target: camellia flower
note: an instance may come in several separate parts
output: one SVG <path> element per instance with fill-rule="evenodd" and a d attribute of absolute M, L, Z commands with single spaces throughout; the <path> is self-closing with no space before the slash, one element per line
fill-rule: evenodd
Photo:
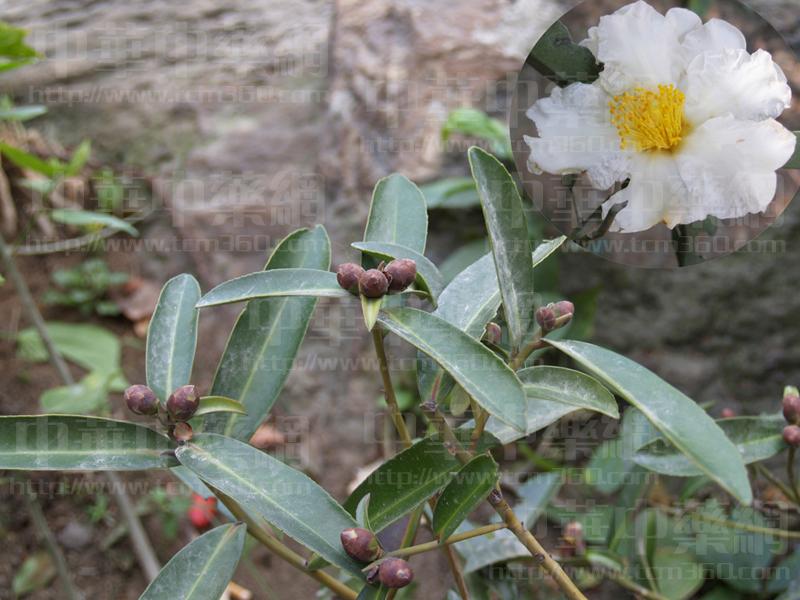
<path fill-rule="evenodd" d="M 526 113 L 538 129 L 539 138 L 525 137 L 530 148 L 529 169 L 535 173 L 571 174 L 585 172 L 593 188 L 604 190 L 629 179 L 628 185 L 603 202 L 603 217 L 615 205 L 628 202 L 615 218 L 612 231 L 641 232 L 663 221 L 668 227 L 704 220 L 709 215 L 725 219 L 765 211 L 777 189 L 777 172 L 793 155 L 797 137 L 775 120 L 790 106 L 792 94 L 785 75 L 766 50 L 749 54 L 741 31 L 724 20 L 712 19 L 704 24 L 694 12 L 675 7 L 663 15 L 641 0 L 601 18 L 582 43 L 604 67 L 594 84 L 573 83 L 536 102 Z"/>

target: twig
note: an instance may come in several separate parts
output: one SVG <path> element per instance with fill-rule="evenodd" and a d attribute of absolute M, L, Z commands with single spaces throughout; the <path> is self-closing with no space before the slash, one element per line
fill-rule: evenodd
<path fill-rule="evenodd" d="M 754 466 L 757 472 L 763 476 L 780 490 L 789 501 L 793 501 L 794 494 L 790 488 L 767 469 L 761 463 L 755 463 Z"/>
<path fill-rule="evenodd" d="M 381 330 L 377 326 L 372 329 L 372 337 L 375 350 L 379 363 L 379 368 L 383 383 L 386 402 L 389 408 L 392 419 L 404 445 L 408 447 L 412 445 L 412 439 L 409 433 L 397 402 L 394 388 L 392 383 Z"/>
<path fill-rule="evenodd" d="M 357 600 L 357 593 L 346 585 L 322 570 L 310 571 L 306 568 L 306 560 L 301 556 L 283 544 L 265 530 L 234 500 L 219 490 L 214 489 L 215 494 L 237 519 L 246 524 L 248 533 L 275 554 L 300 571 L 310 576 L 345 600 Z"/>
<path fill-rule="evenodd" d="M 669 600 L 666 597 L 654 591 L 648 589 L 636 583 L 618 571 L 608 570 L 604 570 L 603 572 L 608 579 L 610 579 L 619 585 L 633 592 L 638 596 L 650 600 Z"/>
<path fill-rule="evenodd" d="M 26 282 L 20 273 L 4 239 L 0 235 L 0 256 L 7 273 L 19 296 L 26 314 L 41 338 L 51 362 L 65 385 L 74 385 L 75 381 L 66 363 L 54 343 L 47 329 L 46 324 L 34 301 Z M 138 561 L 149 580 L 153 580 L 160 570 L 159 563 L 151 544 L 137 515 L 123 484 L 116 473 L 106 472 L 112 493 L 120 509 L 121 514 L 127 525 Z"/>
<path fill-rule="evenodd" d="M 419 523 L 424 511 L 424 504 L 421 504 L 410 514 L 408 522 L 401 541 L 400 548 L 402 549 L 413 545 L 418 529 Z M 386 595 L 386 600 L 393 600 L 397 593 L 397 588 L 391 588 Z"/>
<path fill-rule="evenodd" d="M 57 572 L 63 586 L 63 591 L 69 600 L 82 600 L 84 597 L 75 587 L 70 576 L 67 564 L 63 554 L 55 539 L 53 534 L 48 525 L 37 498 L 30 489 L 30 486 L 25 485 L 26 490 L 23 495 L 33 523 L 38 533 L 45 545 L 53 560 Z"/>
<path fill-rule="evenodd" d="M 734 529 L 776 537 L 791 539 L 800 539 L 800 532 L 786 530 L 760 526 L 737 522 L 727 519 L 714 517 L 698 512 L 685 512 L 675 509 L 664 507 L 658 507 L 663 511 L 674 516 L 687 516 L 690 518 Z"/>
<path fill-rule="evenodd" d="M 522 523 L 497 488 L 490 494 L 488 501 L 502 519 L 508 528 L 528 550 L 537 562 L 555 581 L 566 596 L 572 600 L 587 600 L 580 590 L 564 571 L 558 562 L 554 560 L 527 528 Z M 466 464 L 473 456 L 464 450 L 444 417 L 439 410 L 435 402 L 428 401 L 423 404 L 423 409 L 446 442 L 453 445 L 452 450 L 460 463 Z"/>
<path fill-rule="evenodd" d="M 798 490 L 798 486 L 796 478 L 795 467 L 796 447 L 790 447 L 789 450 L 787 462 L 787 474 L 789 483 L 789 487 L 792 492 L 795 503 L 800 504 L 800 490 Z"/>

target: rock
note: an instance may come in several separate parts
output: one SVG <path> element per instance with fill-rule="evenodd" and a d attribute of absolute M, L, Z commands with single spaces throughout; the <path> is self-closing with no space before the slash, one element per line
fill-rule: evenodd
<path fill-rule="evenodd" d="M 87 546 L 93 540 L 93 532 L 92 528 L 76 521 L 70 521 L 58 534 L 57 538 L 60 544 L 66 548 L 72 550 L 79 550 Z"/>

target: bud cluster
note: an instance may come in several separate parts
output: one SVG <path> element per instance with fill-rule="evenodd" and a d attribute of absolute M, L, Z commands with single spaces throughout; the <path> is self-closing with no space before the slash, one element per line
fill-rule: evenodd
<path fill-rule="evenodd" d="M 162 422 L 168 429 L 171 438 L 179 442 L 189 441 L 192 437 L 192 429 L 188 422 L 199 408 L 200 396 L 195 385 L 186 385 L 179 388 L 172 393 L 167 400 L 165 409 L 161 407 L 154 391 L 145 385 L 135 384 L 126 389 L 123 396 L 128 409 L 135 414 L 153 416 L 157 415 Z"/>
<path fill-rule="evenodd" d="M 343 530 L 340 535 L 342 545 L 347 554 L 355 560 L 364 563 L 371 563 L 381 558 L 383 552 L 375 534 L 366 529 L 357 527 Z M 388 588 L 403 588 L 412 582 L 414 576 L 410 564 L 401 558 L 393 557 L 388 557 L 371 568 L 367 573 L 366 578 L 370 584 L 379 583 Z"/>
<path fill-rule="evenodd" d="M 788 424 L 783 430 L 783 438 L 786 443 L 793 447 L 800 447 L 800 394 L 797 388 L 792 386 L 787 386 L 784 391 L 783 402 L 783 415 Z"/>
<path fill-rule="evenodd" d="M 536 320 L 543 332 L 547 333 L 564 326 L 570 322 L 574 314 L 575 308 L 573 303 L 567 300 L 563 300 L 555 303 L 551 303 L 536 310 L 535 315 Z"/>
<path fill-rule="evenodd" d="M 366 270 L 354 263 L 343 263 L 337 269 L 337 281 L 342 288 L 355 295 L 359 294 L 368 298 L 379 298 L 389 293 L 400 293 L 413 283 L 416 276 L 416 262 L 410 259 L 396 259 L 385 265 L 381 263 L 378 268 Z"/>

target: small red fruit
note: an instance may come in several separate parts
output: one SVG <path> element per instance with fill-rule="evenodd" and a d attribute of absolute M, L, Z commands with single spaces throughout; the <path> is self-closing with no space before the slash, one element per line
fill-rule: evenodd
<path fill-rule="evenodd" d="M 731 418 L 736 417 L 736 412 L 732 409 L 728 407 L 722 409 L 721 413 L 721 417 L 724 418 Z"/>
<path fill-rule="evenodd" d="M 192 493 L 192 504 L 188 510 L 187 515 L 193 526 L 199 530 L 204 530 L 211 526 L 214 517 L 216 513 L 216 507 L 217 501 L 215 497 L 204 498 L 198 494 Z"/>

